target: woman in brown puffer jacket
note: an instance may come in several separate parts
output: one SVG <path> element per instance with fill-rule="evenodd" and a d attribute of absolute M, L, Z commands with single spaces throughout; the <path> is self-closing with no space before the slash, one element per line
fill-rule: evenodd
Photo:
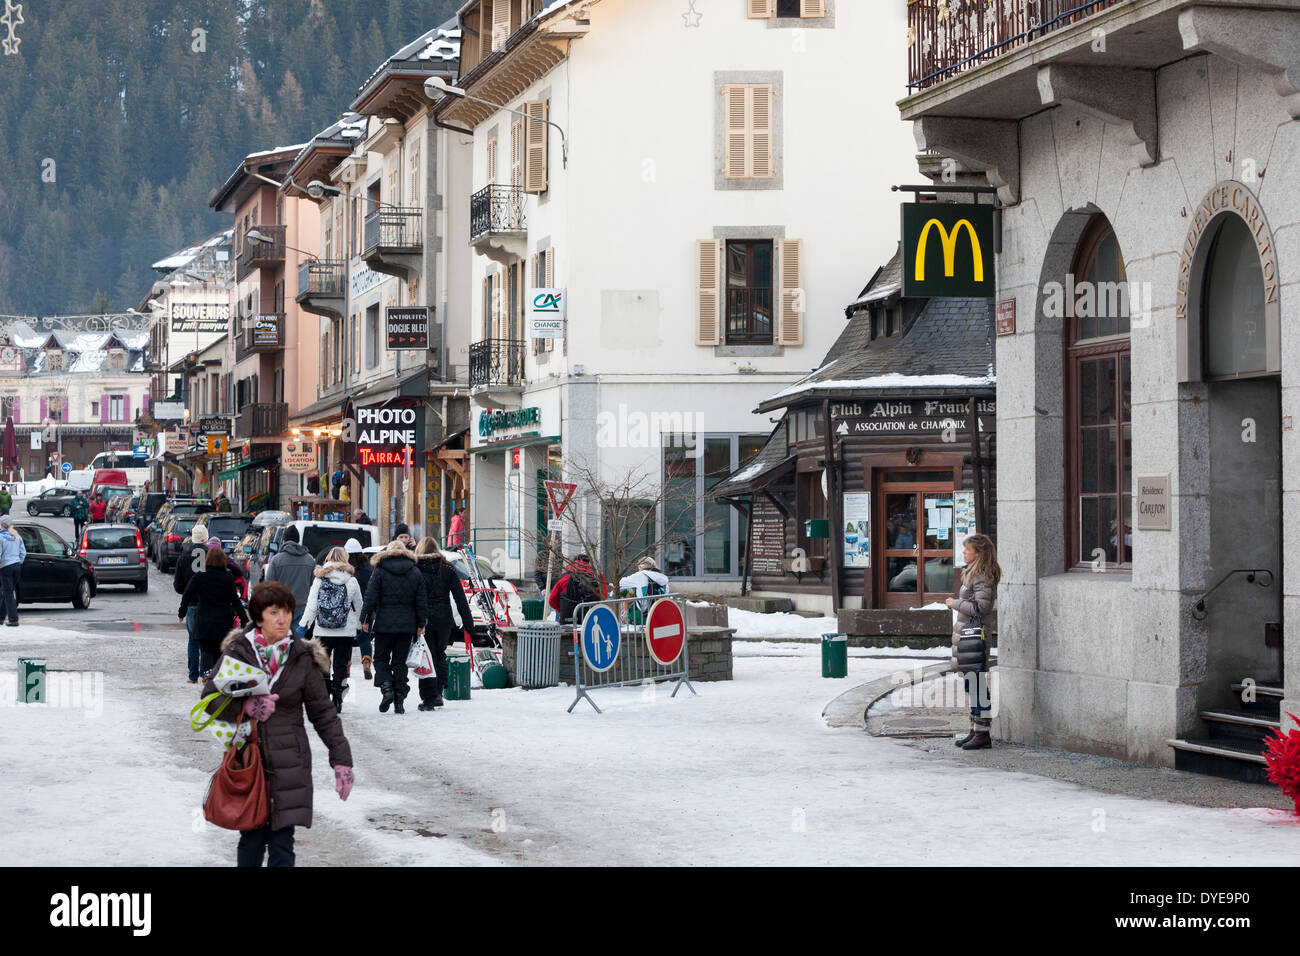
<path fill-rule="evenodd" d="M 953 671 L 963 669 L 968 672 L 967 690 L 970 697 L 972 721 L 970 733 L 955 744 L 965 750 L 991 748 L 991 706 L 982 706 L 988 699 L 988 638 L 997 632 L 996 591 L 1001 575 L 993 542 L 987 535 L 975 534 L 966 539 L 963 546 L 963 555 L 966 565 L 956 597 L 947 599 L 945 605 L 957 612 L 953 630 Z M 957 650 L 962 630 L 975 624 L 977 617 L 984 630 L 985 639 L 980 662 L 973 665 L 959 665 Z"/>
<path fill-rule="evenodd" d="M 294 866 L 294 827 L 311 827 L 313 799 L 310 746 L 303 719 L 304 711 L 329 751 L 329 762 L 334 769 L 337 793 L 345 801 L 353 785 L 352 755 L 339 718 L 321 675 L 329 673 L 329 660 L 320 642 L 295 639 L 290 629 L 296 605 L 291 592 L 279 582 L 265 582 L 255 587 L 247 608 L 255 627 L 230 631 L 221 646 L 222 655 L 271 673 L 271 694 L 242 698 L 245 713 L 259 722 L 258 735 L 267 780 L 270 808 L 269 824 L 255 830 L 241 831 L 237 855 L 238 866 L 261 866 L 269 847 L 269 866 Z M 210 675 L 204 687 L 204 696 L 217 693 Z M 217 711 L 223 698 L 217 697 L 208 707 L 209 712 Z M 221 669 L 221 657 L 211 673 Z"/>

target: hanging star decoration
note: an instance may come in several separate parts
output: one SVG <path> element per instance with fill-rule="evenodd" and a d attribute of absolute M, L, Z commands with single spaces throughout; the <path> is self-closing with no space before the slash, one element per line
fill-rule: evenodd
<path fill-rule="evenodd" d="M 941 23 L 947 20 L 950 14 L 948 0 L 939 0 L 936 9 L 937 13 L 936 20 Z"/>
<path fill-rule="evenodd" d="M 907 46 L 910 48 L 914 46 L 916 41 L 916 33 L 914 25 L 909 25 L 907 31 Z"/>
<path fill-rule="evenodd" d="M 5 0 L 5 13 L 0 18 L 0 23 L 8 27 L 8 37 L 0 41 L 0 45 L 5 55 L 17 55 L 19 51 L 19 45 L 21 41 L 16 32 L 16 27 L 24 22 L 22 15 L 22 4 L 13 4 L 10 0 Z"/>
<path fill-rule="evenodd" d="M 703 14 L 695 9 L 695 4 L 696 0 L 689 0 L 689 10 L 681 15 L 687 28 L 698 28 Z"/>

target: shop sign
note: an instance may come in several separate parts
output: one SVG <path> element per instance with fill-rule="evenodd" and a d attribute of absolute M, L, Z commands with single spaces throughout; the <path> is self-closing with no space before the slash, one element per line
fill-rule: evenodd
<path fill-rule="evenodd" d="M 155 421 L 183 420 L 185 408 L 182 402 L 157 402 L 152 405 L 150 410 Z"/>
<path fill-rule="evenodd" d="M 1135 477 L 1136 491 L 1136 529 L 1141 530 L 1171 530 L 1170 498 L 1170 474 L 1161 475 L 1139 475 Z"/>
<path fill-rule="evenodd" d="M 274 347 L 280 344 L 280 325 L 279 316 L 275 314 L 258 314 L 253 320 L 253 347 L 268 346 Z"/>
<path fill-rule="evenodd" d="M 364 267 L 352 272 L 351 279 L 351 294 L 354 298 L 372 289 L 384 281 L 385 275 Z"/>
<path fill-rule="evenodd" d="M 312 440 L 292 439 L 282 443 L 282 466 L 284 471 L 295 474 L 306 474 L 316 467 L 316 443 Z"/>
<path fill-rule="evenodd" d="M 230 306 L 228 301 L 210 301 L 206 302 L 172 302 L 170 308 L 171 331 L 176 332 L 221 333 L 227 331 L 230 315 Z"/>
<path fill-rule="evenodd" d="M 225 418 L 217 417 L 204 417 L 199 420 L 199 432 L 204 435 L 222 435 L 229 436 L 230 432 L 230 420 Z"/>
<path fill-rule="evenodd" d="M 785 555 L 785 520 L 777 509 L 767 499 L 756 496 L 754 507 L 752 533 L 752 574 L 767 573 L 780 574 L 783 570 L 782 561 Z"/>
<path fill-rule="evenodd" d="M 901 205 L 901 227 L 903 258 L 903 295 L 911 297 L 992 297 L 996 288 L 995 248 L 992 205 L 933 203 L 906 203 Z"/>
<path fill-rule="evenodd" d="M 425 307 L 388 307 L 386 311 L 386 325 L 388 350 L 400 350 L 427 351 L 429 347 L 429 308 Z"/>
<path fill-rule="evenodd" d="M 423 406 L 360 406 L 356 410 L 357 446 L 357 461 L 364 467 L 407 467 L 414 464 L 414 455 L 418 452 L 423 425 Z"/>
<path fill-rule="evenodd" d="M 959 400 L 913 400 L 909 399 L 831 403 L 829 407 L 834 434 L 841 436 L 869 434 L 912 434 L 941 433 L 948 430 L 965 431 L 968 425 L 969 402 Z M 980 432 L 993 431 L 996 423 L 996 401 L 991 399 L 976 399 L 976 409 Z"/>
<path fill-rule="evenodd" d="M 871 520 L 870 510 L 872 494 L 868 493 L 845 493 L 842 500 L 843 519 L 845 523 L 843 549 L 844 553 L 843 566 L 847 568 L 870 568 Z"/>
<path fill-rule="evenodd" d="M 1016 331 L 1016 300 L 1013 298 L 1004 300 L 998 302 L 996 312 L 996 336 L 1003 336 L 1014 335 Z"/>
<path fill-rule="evenodd" d="M 529 338 L 552 339 L 561 338 L 563 334 L 566 306 L 566 297 L 565 290 L 560 288 L 537 288 L 532 291 L 528 312 L 528 334 Z"/>
<path fill-rule="evenodd" d="M 164 449 L 166 453 L 174 455 L 184 454 L 190 448 L 190 443 L 188 435 L 181 433 L 176 433 L 170 432 L 165 434 Z"/>
<path fill-rule="evenodd" d="M 480 413 L 478 423 L 478 434 L 481 439 L 490 442 L 503 441 L 540 434 L 542 421 L 541 408 L 536 406 L 513 410 L 484 410 Z"/>

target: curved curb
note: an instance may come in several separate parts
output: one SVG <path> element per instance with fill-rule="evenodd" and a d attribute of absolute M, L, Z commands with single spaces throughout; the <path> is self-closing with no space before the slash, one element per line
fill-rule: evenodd
<path fill-rule="evenodd" d="M 913 679 L 906 682 L 896 680 L 897 672 L 856 686 L 832 699 L 824 708 L 821 715 L 829 728 L 854 727 L 867 730 L 866 714 L 877 701 L 898 689 L 918 682 L 914 669 L 910 668 L 905 671 Z M 923 668 L 918 681 L 925 681 L 937 675 L 948 672 L 951 666 L 949 660 Z"/>

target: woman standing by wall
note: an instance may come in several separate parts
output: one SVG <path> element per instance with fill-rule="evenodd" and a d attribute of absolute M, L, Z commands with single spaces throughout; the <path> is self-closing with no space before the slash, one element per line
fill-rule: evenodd
<path fill-rule="evenodd" d="M 965 750 L 990 748 L 991 706 L 989 701 L 988 668 L 988 638 L 997 632 L 996 591 L 1001 574 L 993 541 L 986 535 L 976 534 L 967 538 L 963 547 L 963 556 L 966 563 L 957 597 L 946 599 L 945 604 L 956 612 L 953 634 L 954 657 L 953 670 L 963 668 L 967 674 L 967 689 L 971 703 L 972 724 L 970 733 L 955 744 Z M 978 661 L 967 662 L 957 659 L 972 653 L 965 648 L 958 650 L 963 630 L 973 626 L 983 626 L 982 647 L 974 648 Z"/>

